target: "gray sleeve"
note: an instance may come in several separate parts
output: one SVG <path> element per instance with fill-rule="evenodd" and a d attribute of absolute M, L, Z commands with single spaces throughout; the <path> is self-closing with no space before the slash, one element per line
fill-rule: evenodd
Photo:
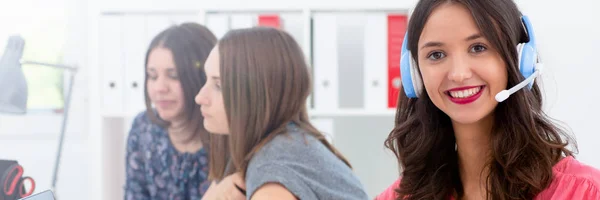
<path fill-rule="evenodd" d="M 304 199 L 318 199 L 312 192 L 310 188 L 307 184 L 303 182 L 299 175 L 293 168 L 282 164 L 288 162 L 284 162 L 280 163 L 265 163 L 259 166 L 254 166 L 248 168 L 246 180 L 247 180 L 247 199 L 249 200 L 252 196 L 259 188 L 268 183 L 278 183 L 282 185 L 295 196 Z M 314 198 L 310 198 L 312 195 Z"/>
<path fill-rule="evenodd" d="M 334 154 L 324 145 L 314 137 L 298 132 L 293 132 L 289 134 L 281 135 L 276 137 L 257 152 L 250 161 L 246 173 L 247 199 L 251 198 L 254 193 L 262 186 L 268 183 L 278 183 L 282 185 L 290 192 L 298 198 L 303 200 L 322 199 L 341 199 L 348 200 L 361 199 L 359 200 L 367 199 L 367 196 L 362 185 L 351 169 L 347 166 Z"/>

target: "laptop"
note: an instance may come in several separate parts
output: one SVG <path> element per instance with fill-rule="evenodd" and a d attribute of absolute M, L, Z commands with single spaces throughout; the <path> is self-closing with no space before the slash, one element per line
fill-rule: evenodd
<path fill-rule="evenodd" d="M 52 191 L 51 190 L 47 190 L 36 194 L 31 195 L 27 197 L 18 200 L 56 200 Z"/>

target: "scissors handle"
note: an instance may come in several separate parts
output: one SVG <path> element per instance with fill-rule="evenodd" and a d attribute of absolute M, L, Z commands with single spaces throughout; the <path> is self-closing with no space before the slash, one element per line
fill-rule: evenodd
<path fill-rule="evenodd" d="M 19 184 L 21 177 L 23 173 L 23 169 L 20 165 L 16 164 L 14 165 L 13 165 L 9 168 L 8 173 L 4 178 L 3 183 L 4 181 L 4 187 L 3 189 L 4 193 L 8 195 L 12 195 L 15 191 L 16 186 Z"/>
<path fill-rule="evenodd" d="M 19 190 L 20 198 L 26 197 L 32 195 L 35 190 L 35 181 L 30 177 L 23 177 L 19 182 Z M 27 181 L 29 181 L 31 185 L 31 188 L 27 191 L 25 188 L 24 183 Z"/>

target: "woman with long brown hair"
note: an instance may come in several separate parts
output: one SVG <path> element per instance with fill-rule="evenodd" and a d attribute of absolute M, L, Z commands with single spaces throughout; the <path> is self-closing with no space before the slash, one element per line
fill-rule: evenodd
<path fill-rule="evenodd" d="M 311 89 L 309 70 L 300 47 L 288 33 L 274 28 L 254 27 L 255 28 L 233 30 L 229 32 L 220 40 L 207 59 L 205 67 L 207 82 L 196 97 L 196 102 L 200 104 L 206 129 L 211 133 L 211 139 L 209 179 L 225 181 L 225 177 L 236 176 L 240 187 L 245 190 L 246 199 L 343 199 L 348 200 L 368 198 L 362 185 L 353 172 L 349 163 L 325 138 L 310 122 L 307 115 L 306 101 Z M 231 192 L 218 193 L 220 185 L 232 186 L 231 182 L 224 181 L 219 183 L 214 182 L 204 199 L 211 199 L 225 195 L 232 196 Z"/>
<path fill-rule="evenodd" d="M 512 0 L 420 0 L 412 13 L 403 49 L 402 68 L 403 89 L 399 96 L 395 125 L 385 144 L 397 157 L 402 172 L 399 179 L 376 199 L 491 199 L 495 200 L 516 199 L 564 200 L 569 199 L 600 199 L 600 172 L 574 159 L 572 151 L 568 149 L 570 137 L 542 111 L 542 95 L 536 81 L 532 82 L 541 72 L 532 26 L 527 17 L 522 15 Z"/>

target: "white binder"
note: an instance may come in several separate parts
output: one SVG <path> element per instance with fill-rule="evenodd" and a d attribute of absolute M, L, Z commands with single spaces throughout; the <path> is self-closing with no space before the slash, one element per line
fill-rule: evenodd
<path fill-rule="evenodd" d="M 334 14 L 320 13 L 314 15 L 313 38 L 313 51 L 314 74 L 313 83 L 314 90 L 313 94 L 314 102 L 313 106 L 315 110 L 324 111 L 332 111 L 338 109 L 338 60 L 337 37 L 337 30 L 336 17 Z"/>
<path fill-rule="evenodd" d="M 385 13 L 373 13 L 367 15 L 366 18 L 364 40 L 364 87 L 365 91 L 364 96 L 364 109 L 369 110 L 374 110 L 379 111 L 387 108 L 387 74 L 388 76 L 387 67 L 388 58 L 387 55 L 387 17 Z"/>
<path fill-rule="evenodd" d="M 148 41 L 150 41 L 157 35 L 172 25 L 176 25 L 178 23 L 177 22 L 164 15 L 155 15 L 149 14 L 151 15 L 146 15 L 146 36 Z"/>
<path fill-rule="evenodd" d="M 236 29 L 249 28 L 254 27 L 257 23 L 257 15 L 249 14 L 233 14 L 231 15 L 230 16 L 231 21 L 230 28 L 232 29 Z"/>
<path fill-rule="evenodd" d="M 177 23 L 178 24 L 187 23 L 191 22 L 201 24 L 200 19 L 200 15 L 194 14 L 178 14 L 176 15 L 170 15 L 171 20 Z"/>
<path fill-rule="evenodd" d="M 331 118 L 311 118 L 310 121 L 313 126 L 325 136 L 328 141 L 328 142 L 332 143 L 335 138 L 334 120 Z"/>
<path fill-rule="evenodd" d="M 146 38 L 146 21 L 144 15 L 126 15 L 124 18 L 124 38 L 125 64 L 124 74 L 125 76 L 125 111 L 129 114 L 134 115 L 144 110 L 145 110 L 144 87 L 145 65 L 145 55 L 151 40 Z"/>
<path fill-rule="evenodd" d="M 123 113 L 124 105 L 124 74 L 123 76 L 124 61 L 125 57 L 123 51 L 124 47 L 123 42 L 123 20 L 121 15 L 105 15 L 100 17 L 99 22 L 99 33 L 98 37 L 99 55 L 99 65 L 101 69 L 102 106 L 101 110 L 106 114 L 118 114 Z"/>
<path fill-rule="evenodd" d="M 207 15 L 205 19 L 207 28 L 209 28 L 217 38 L 218 39 L 222 38 L 227 32 L 230 28 L 230 24 L 229 17 L 227 14 L 220 14 L 212 13 Z"/>

